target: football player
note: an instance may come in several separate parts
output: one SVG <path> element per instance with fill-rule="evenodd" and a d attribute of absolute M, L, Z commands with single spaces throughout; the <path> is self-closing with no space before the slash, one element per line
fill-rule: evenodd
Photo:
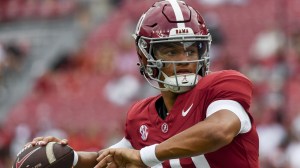
<path fill-rule="evenodd" d="M 246 77 L 237 71 L 229 70 L 214 72 L 209 72 L 209 51 L 211 43 L 211 36 L 200 13 L 183 1 L 172 0 L 158 1 L 142 15 L 138 23 L 134 34 L 139 60 L 139 66 L 141 73 L 152 87 L 160 90 L 161 94 L 138 101 L 132 106 L 127 115 L 124 139 L 109 148 L 96 152 L 77 152 L 74 164 L 76 168 L 99 167 L 181 167 L 191 168 L 195 167 L 204 168 L 259 168 L 258 151 L 258 137 L 253 119 L 249 111 L 252 94 L 252 84 Z M 45 144 L 50 141 L 59 141 L 66 144 L 67 140 L 62 140 L 52 137 L 37 137 L 30 143 L 34 144 L 40 141 Z"/>

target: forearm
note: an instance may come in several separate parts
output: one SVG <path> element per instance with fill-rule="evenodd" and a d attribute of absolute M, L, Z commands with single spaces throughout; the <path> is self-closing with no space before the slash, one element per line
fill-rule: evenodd
<path fill-rule="evenodd" d="M 78 161 L 75 167 L 73 168 L 93 168 L 98 162 L 96 161 L 98 154 L 97 152 L 77 152 L 78 154 Z"/>
<path fill-rule="evenodd" d="M 222 120 L 208 119 L 201 122 L 188 129 L 157 145 L 155 151 L 156 155 L 159 160 L 165 160 L 184 157 L 190 157 L 210 152 L 214 151 L 230 143 L 233 139 L 237 133 L 239 125 L 239 121 L 234 118 L 234 115 L 231 119 L 232 114 L 226 112 L 216 114 L 219 118 L 223 118 Z M 229 117 L 231 118 L 230 123 L 225 119 Z"/>
<path fill-rule="evenodd" d="M 181 133 L 163 142 L 156 147 L 156 155 L 159 160 L 167 160 L 176 158 L 187 157 L 198 155 L 216 150 L 222 144 L 218 144 L 215 142 L 213 142 L 212 137 L 207 136 L 202 134 L 202 135 L 198 134 L 202 131 L 194 129 L 189 130 Z"/>

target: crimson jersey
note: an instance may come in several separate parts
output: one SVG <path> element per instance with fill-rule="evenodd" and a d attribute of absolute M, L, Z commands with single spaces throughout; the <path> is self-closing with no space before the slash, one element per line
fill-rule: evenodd
<path fill-rule="evenodd" d="M 227 70 L 225 71 L 215 72 L 208 75 L 201 79 L 195 87 L 191 90 L 178 96 L 172 110 L 170 111 L 168 116 L 164 120 L 160 118 L 154 104 L 162 96 L 151 97 L 138 102 L 132 106 L 128 113 L 126 122 L 125 133 L 125 138 L 128 139 L 133 147 L 138 150 L 146 146 L 162 142 L 192 126 L 202 121 L 206 118 L 206 112 L 209 104 L 217 100 L 233 100 L 239 102 L 244 108 L 250 116 L 252 127 L 250 131 L 246 133 L 237 135 L 231 143 L 214 152 L 189 158 L 182 158 L 165 161 L 160 165 L 154 167 L 184 167 L 191 168 L 195 167 L 208 168 L 259 168 L 258 157 L 258 137 L 253 120 L 249 112 L 250 102 L 252 94 L 252 84 L 247 78 L 240 73 L 232 70 Z"/>

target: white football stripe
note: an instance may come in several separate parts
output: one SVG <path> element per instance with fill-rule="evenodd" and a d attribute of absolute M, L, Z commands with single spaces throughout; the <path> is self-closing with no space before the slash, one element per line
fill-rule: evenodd
<path fill-rule="evenodd" d="M 48 160 L 50 164 L 56 161 L 55 155 L 54 154 L 53 147 L 55 143 L 56 142 L 49 142 L 46 146 L 46 155 Z"/>
<path fill-rule="evenodd" d="M 170 160 L 169 160 L 171 168 L 182 168 L 180 164 L 180 160 L 178 159 L 172 159 Z"/>
<path fill-rule="evenodd" d="M 158 164 L 152 167 L 150 168 L 163 168 L 162 164 Z"/>
<path fill-rule="evenodd" d="M 210 167 L 207 160 L 206 159 L 204 155 L 200 155 L 198 156 L 192 157 L 192 161 L 193 161 L 195 166 L 197 167 L 195 168 L 210 168 Z"/>
<path fill-rule="evenodd" d="M 180 7 L 177 1 L 178 0 L 168 0 L 172 7 L 175 14 L 176 20 L 179 21 L 184 21 L 184 18 Z M 177 27 L 180 28 L 185 28 L 185 24 L 183 23 L 177 23 Z"/>

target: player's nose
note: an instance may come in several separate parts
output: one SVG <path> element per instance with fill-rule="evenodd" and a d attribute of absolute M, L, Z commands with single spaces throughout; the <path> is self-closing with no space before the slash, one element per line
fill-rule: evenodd
<path fill-rule="evenodd" d="M 182 66 L 183 65 L 188 65 L 189 64 L 188 60 L 189 62 L 188 53 L 189 52 L 183 51 L 181 53 L 180 51 L 180 55 L 179 53 L 177 58 L 179 62 L 180 61 L 181 62 L 177 64 Z"/>

